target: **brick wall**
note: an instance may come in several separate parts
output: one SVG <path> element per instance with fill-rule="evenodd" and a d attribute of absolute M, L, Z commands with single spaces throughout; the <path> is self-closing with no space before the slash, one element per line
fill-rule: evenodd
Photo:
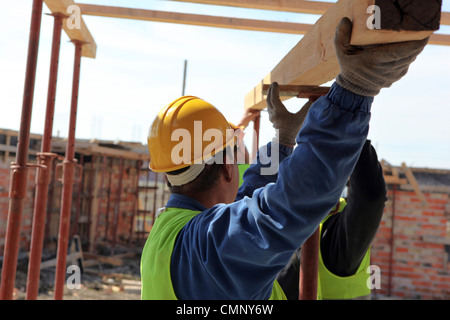
<path fill-rule="evenodd" d="M 450 299 L 450 264 L 448 254 L 449 245 L 444 243 L 450 238 L 448 227 L 448 211 L 449 195 L 442 193 L 425 193 L 426 199 L 429 205 L 424 208 L 415 192 L 406 190 L 393 190 L 392 185 L 388 193 L 388 200 L 380 227 L 373 243 L 372 250 L 371 263 L 381 268 L 381 289 L 374 292 L 376 294 L 412 299 Z M 394 219 L 392 222 L 392 215 L 395 210 Z"/>
<path fill-rule="evenodd" d="M 127 243 L 130 236 L 130 232 L 132 228 L 134 233 L 136 221 L 132 221 L 136 208 L 136 198 L 137 160 L 124 160 L 122 175 L 120 173 L 120 160 L 116 158 L 107 158 L 108 165 L 104 174 L 103 187 L 100 189 L 102 167 L 100 157 L 95 158 L 92 166 L 92 157 L 84 157 L 82 187 L 80 193 L 80 183 L 74 183 L 71 216 L 71 234 L 79 234 L 85 250 L 94 249 L 90 246 L 95 235 L 98 219 L 97 244 L 111 246 L 115 237 L 117 245 Z M 20 247 L 21 252 L 28 252 L 30 245 L 35 186 L 35 169 L 30 168 L 27 191 L 22 218 L 21 238 Z M 58 236 L 62 183 L 55 178 L 49 189 L 49 198 L 50 208 L 46 223 L 46 228 L 45 240 L 56 240 Z M 0 161 L 0 255 L 3 254 L 9 202 L 8 193 L 10 185 L 10 165 Z M 153 207 L 153 190 L 149 191 L 147 207 L 150 211 Z M 146 171 L 140 170 L 141 185 L 145 180 Z M 120 177 L 122 177 L 121 191 L 117 193 Z M 143 211 L 143 204 L 141 200 L 139 209 Z M 77 227 L 75 223 L 77 214 L 79 217 Z M 157 194 L 160 196 L 160 189 Z M 137 238 L 134 234 L 133 239 Z"/>

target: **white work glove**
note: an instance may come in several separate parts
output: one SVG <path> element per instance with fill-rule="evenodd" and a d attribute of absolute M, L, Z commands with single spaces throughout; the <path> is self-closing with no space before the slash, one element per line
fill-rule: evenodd
<path fill-rule="evenodd" d="M 382 88 L 387 88 L 404 76 L 407 72 L 410 64 L 415 60 L 417 56 L 423 49 L 428 42 L 429 38 L 423 40 L 402 42 L 387 44 L 368 46 L 356 46 L 350 45 L 350 41 L 352 30 L 352 22 L 347 18 L 343 18 L 337 28 L 334 40 L 337 57 L 341 68 L 341 73 L 337 76 L 336 81 L 339 85 L 348 90 L 362 96 L 374 96 L 378 94 Z"/>
<path fill-rule="evenodd" d="M 279 96 L 279 85 L 274 81 L 269 88 L 266 100 L 269 119 L 276 130 L 276 138 L 278 139 L 279 143 L 288 146 L 294 146 L 296 137 L 303 123 L 309 109 L 313 102 L 308 101 L 297 113 L 293 114 L 286 109 Z"/>

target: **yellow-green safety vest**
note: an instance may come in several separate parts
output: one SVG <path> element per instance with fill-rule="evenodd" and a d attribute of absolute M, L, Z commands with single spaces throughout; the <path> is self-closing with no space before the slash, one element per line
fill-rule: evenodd
<path fill-rule="evenodd" d="M 328 270 L 323 261 L 320 249 L 319 250 L 318 286 L 318 300 L 327 299 L 355 299 L 369 296 L 371 294 L 371 290 L 367 284 L 370 275 L 367 271 L 367 269 L 370 265 L 370 247 L 364 257 L 359 267 L 354 275 L 345 277 L 341 277 L 334 274 Z M 341 198 L 340 200 L 339 207 L 337 212 L 341 212 L 346 205 L 345 199 Z M 322 227 L 325 222 L 331 215 L 329 215 L 320 223 L 320 235 L 322 232 Z"/>
<path fill-rule="evenodd" d="M 173 249 L 177 235 L 187 222 L 200 212 L 185 209 L 175 208 L 167 208 L 159 215 L 154 224 L 144 247 L 141 258 L 141 299 L 146 300 L 178 300 L 174 291 L 171 279 L 170 268 L 171 260 Z M 269 300 L 286 300 L 286 296 L 276 280 L 273 286 L 272 293 Z"/>

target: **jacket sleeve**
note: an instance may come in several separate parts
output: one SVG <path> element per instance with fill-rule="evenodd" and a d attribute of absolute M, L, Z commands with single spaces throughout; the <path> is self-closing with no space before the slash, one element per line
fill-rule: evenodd
<path fill-rule="evenodd" d="M 381 165 L 378 160 L 376 152 L 368 139 L 364 146 L 354 171 L 350 177 L 347 204 L 342 213 L 331 217 L 324 223 L 322 231 L 321 248 L 322 257 L 325 265 L 330 271 L 339 276 L 350 276 L 355 274 L 377 231 L 382 217 L 387 197 L 387 192 Z"/>
<path fill-rule="evenodd" d="M 276 182 L 255 190 L 251 196 L 227 205 L 219 204 L 197 215 L 180 231 L 173 250 L 171 269 L 173 287 L 179 299 L 268 299 L 271 293 L 273 283 L 278 273 L 288 262 L 295 251 L 314 231 L 322 220 L 337 202 L 346 183 L 355 166 L 368 133 L 372 98 L 355 95 L 334 83 L 328 95 L 317 100 L 312 106 L 296 139 L 298 145 L 290 156 L 280 163 Z"/>
<path fill-rule="evenodd" d="M 238 191 L 236 202 L 242 199 L 246 196 L 250 197 L 256 189 L 266 186 L 269 183 L 277 181 L 279 163 L 280 163 L 291 154 L 292 154 L 293 148 L 280 144 L 276 141 L 272 141 L 259 149 L 255 160 L 245 172 L 243 176 L 243 182 Z M 272 157 L 272 153 L 278 151 L 278 157 L 276 156 Z M 260 174 L 265 170 L 269 171 L 268 174 Z"/>

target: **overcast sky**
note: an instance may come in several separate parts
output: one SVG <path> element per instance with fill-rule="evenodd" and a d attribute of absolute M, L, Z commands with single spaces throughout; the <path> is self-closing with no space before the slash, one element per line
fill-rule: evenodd
<path fill-rule="evenodd" d="M 146 142 L 147 131 L 158 110 L 181 95 L 184 60 L 188 60 L 186 94 L 195 95 L 213 104 L 232 122 L 238 121 L 243 113 L 244 97 L 300 40 L 302 36 L 273 33 L 224 29 L 86 16 L 85 21 L 97 44 L 97 59 L 83 58 L 82 63 L 76 134 L 77 138 L 95 138 L 113 140 Z M 409 166 L 450 169 L 450 46 L 429 45 L 413 64 L 405 77 L 388 89 L 383 89 L 374 102 L 369 136 L 377 150 L 379 157 L 394 165 L 404 162 Z M 2 39 L 0 43 L 0 128 L 19 130 L 32 0 L 16 0 L 5 3 L 0 12 L 0 23 Z M 84 0 L 79 2 L 201 14 L 305 23 L 314 23 L 319 16 L 192 4 L 161 0 L 138 1 L 130 0 Z M 52 17 L 43 14 L 31 129 L 33 133 L 42 133 L 44 124 L 53 22 Z M 61 50 L 53 135 L 67 136 L 72 80 L 74 48 L 63 31 Z M 262 112 L 261 143 L 265 143 L 271 139 L 273 131 L 266 112 Z M 306 101 L 294 98 L 287 102 L 288 110 L 295 111 Z M 443 11 L 450 11 L 450 0 L 444 0 Z M 450 27 L 442 26 L 440 32 L 450 34 Z M 50 12 L 44 4 L 44 13 Z"/>

